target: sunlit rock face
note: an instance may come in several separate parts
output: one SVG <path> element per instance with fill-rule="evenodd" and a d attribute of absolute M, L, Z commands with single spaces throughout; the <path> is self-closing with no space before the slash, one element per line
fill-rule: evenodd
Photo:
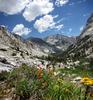
<path fill-rule="evenodd" d="M 89 36 L 93 35 L 93 15 L 92 13 L 90 17 L 87 21 L 87 23 L 85 27 L 79 37 L 81 39 L 88 35 L 91 35 Z"/>
<path fill-rule="evenodd" d="M 78 38 L 78 43 L 77 41 L 78 46 L 77 44 L 78 49 L 81 48 L 82 52 L 85 56 L 85 57 L 90 58 L 92 57 L 93 59 L 93 14 L 92 14 L 87 21 L 86 25 L 82 32 Z M 79 46 L 79 44 L 80 44 L 80 45 Z"/>

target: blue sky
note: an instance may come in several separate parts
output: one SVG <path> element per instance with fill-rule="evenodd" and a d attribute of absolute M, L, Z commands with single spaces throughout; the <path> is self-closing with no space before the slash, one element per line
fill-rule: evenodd
<path fill-rule="evenodd" d="M 63 34 L 69 36 L 75 36 L 79 35 L 82 30 L 83 29 L 85 25 L 87 20 L 89 17 L 93 12 L 93 0 L 32 0 L 34 1 L 28 0 L 0 0 L 0 25 L 4 25 L 7 26 L 8 30 L 17 34 L 25 38 L 30 37 L 30 36 L 42 38 L 48 36 L 48 35 L 59 34 Z"/>

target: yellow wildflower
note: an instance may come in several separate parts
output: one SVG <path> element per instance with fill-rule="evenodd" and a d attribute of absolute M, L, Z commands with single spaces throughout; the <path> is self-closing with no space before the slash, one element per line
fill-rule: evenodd
<path fill-rule="evenodd" d="M 87 81 L 83 84 L 86 85 L 93 85 L 93 81 L 91 80 Z"/>
<path fill-rule="evenodd" d="M 82 77 L 82 81 L 85 81 L 83 82 L 90 80 L 88 77 L 84 77 L 83 79 Z"/>
<path fill-rule="evenodd" d="M 83 83 L 85 85 L 93 85 L 93 79 L 87 78 L 89 77 L 84 77 L 83 79 L 82 77 L 81 83 Z"/>

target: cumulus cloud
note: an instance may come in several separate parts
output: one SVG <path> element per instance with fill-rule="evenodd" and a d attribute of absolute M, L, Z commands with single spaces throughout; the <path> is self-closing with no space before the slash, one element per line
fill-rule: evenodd
<path fill-rule="evenodd" d="M 0 12 L 3 12 L 10 15 L 16 14 L 22 11 L 28 3 L 30 1 L 28 0 L 0 0 Z"/>
<path fill-rule="evenodd" d="M 16 34 L 21 36 L 23 35 L 27 35 L 32 31 L 30 29 L 26 27 L 22 24 L 17 24 L 13 29 L 13 31 L 12 32 Z"/>
<path fill-rule="evenodd" d="M 50 0 L 34 0 L 30 1 L 30 2 L 26 7 L 24 12 L 23 15 L 26 20 L 30 22 L 30 21 L 34 20 L 37 16 L 45 15 L 52 11 L 54 8 L 53 9 L 53 4 L 54 3 L 50 2 Z"/>
<path fill-rule="evenodd" d="M 54 29 L 61 30 L 59 29 L 63 28 L 63 24 L 59 24 L 53 20 L 55 19 L 53 18 L 57 18 L 54 16 L 54 17 L 51 15 L 45 15 L 45 16 L 36 21 L 34 25 L 34 28 L 38 30 L 38 32 L 42 33 L 43 32 L 48 30 L 49 29 Z"/>
<path fill-rule="evenodd" d="M 11 15 L 19 13 L 23 11 L 23 16 L 26 20 L 30 22 L 31 21 L 35 19 L 36 17 L 48 14 L 49 12 L 53 11 L 54 7 L 53 6 L 53 2 L 50 1 L 52 0 L 0 0 L 0 12 L 3 12 L 7 14 Z"/>
<path fill-rule="evenodd" d="M 55 5 L 58 6 L 62 6 L 68 3 L 70 1 L 68 0 L 56 0 Z"/>
<path fill-rule="evenodd" d="M 53 28 L 55 24 L 54 20 L 53 19 L 52 15 L 45 15 L 45 16 L 41 18 L 35 22 L 34 26 L 38 31 L 38 32 L 42 33 L 43 32 L 50 28 Z"/>

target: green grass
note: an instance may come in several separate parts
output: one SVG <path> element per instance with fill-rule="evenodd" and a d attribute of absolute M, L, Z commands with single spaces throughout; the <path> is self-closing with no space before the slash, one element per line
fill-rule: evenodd
<path fill-rule="evenodd" d="M 84 86 L 75 84 L 71 82 L 68 80 L 64 79 L 63 75 L 62 77 L 60 74 L 65 73 L 66 75 L 71 74 L 82 75 L 82 76 L 87 74 L 85 73 L 90 73 L 90 71 L 86 72 L 83 71 L 85 70 L 78 69 L 72 70 L 74 69 L 70 69 L 64 68 L 66 69 L 60 69 L 60 72 L 59 75 L 55 76 L 54 77 L 53 71 L 49 71 L 49 72 L 43 69 L 38 69 L 33 66 L 31 67 L 24 64 L 18 68 L 15 69 L 8 73 L 7 78 L 4 79 L 7 80 L 7 85 L 6 83 L 5 88 L 0 87 L 0 92 L 2 95 L 2 97 L 4 93 L 4 95 L 8 95 L 7 93 L 5 94 L 4 91 L 10 89 L 14 88 L 16 90 L 14 91 L 13 91 L 16 95 L 17 98 L 18 96 L 24 100 L 31 98 L 29 97 L 34 97 L 34 96 L 39 99 L 42 100 L 84 100 L 85 88 Z"/>
<path fill-rule="evenodd" d="M 65 69 L 60 69 L 58 70 L 62 72 L 60 73 L 65 73 L 66 75 L 71 74 L 69 75 L 76 74 L 78 76 L 85 77 L 86 76 L 93 77 L 93 71 L 92 70 L 88 70 L 79 68 L 72 69 L 74 68 L 67 69 L 69 68 L 63 68 Z"/>

